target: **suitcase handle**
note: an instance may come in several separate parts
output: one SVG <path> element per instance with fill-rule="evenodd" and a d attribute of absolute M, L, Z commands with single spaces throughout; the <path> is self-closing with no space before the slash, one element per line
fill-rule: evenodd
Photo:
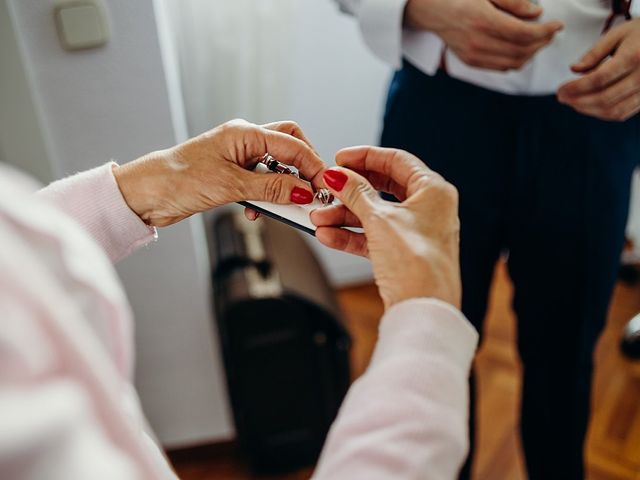
<path fill-rule="evenodd" d="M 272 274 L 272 264 L 265 259 L 256 261 L 246 257 L 236 256 L 232 256 L 220 261 L 213 272 L 213 278 L 214 282 L 224 281 L 225 279 L 238 270 L 244 270 L 248 267 L 255 267 L 263 279 L 267 279 Z"/>

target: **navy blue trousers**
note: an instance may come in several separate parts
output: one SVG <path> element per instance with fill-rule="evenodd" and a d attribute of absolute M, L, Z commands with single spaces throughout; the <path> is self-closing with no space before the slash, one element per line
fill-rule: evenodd
<path fill-rule="evenodd" d="M 593 350 L 604 324 L 618 268 L 628 210 L 632 172 L 640 157 L 640 129 L 638 116 L 623 123 L 604 122 L 577 113 L 548 96 L 531 97 L 503 95 L 453 79 L 442 72 L 431 78 L 406 62 L 395 75 L 389 90 L 381 146 L 401 148 L 414 154 L 456 186 L 460 191 L 461 259 L 463 286 L 463 312 L 481 333 L 494 266 L 502 252 L 508 251 L 508 270 L 515 287 L 513 307 L 517 316 L 518 344 L 524 375 L 521 411 L 521 432 L 529 479 L 583 479 L 583 446 L 589 418 Z M 470 460 L 460 476 L 468 478 Z"/>

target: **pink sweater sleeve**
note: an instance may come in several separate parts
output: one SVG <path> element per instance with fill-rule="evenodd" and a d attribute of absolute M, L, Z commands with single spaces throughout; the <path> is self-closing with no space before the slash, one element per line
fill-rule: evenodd
<path fill-rule="evenodd" d="M 127 206 L 116 182 L 112 169 L 116 164 L 111 162 L 104 165 L 66 178 L 52 183 L 38 192 L 38 195 L 54 204 L 68 215 L 74 218 L 105 251 L 113 262 L 117 262 L 130 254 L 138 248 L 157 238 L 156 229 L 147 225 Z"/>
<path fill-rule="evenodd" d="M 386 480 L 397 479 L 434 479 L 451 480 L 456 478 L 468 449 L 468 376 L 478 339 L 478 334 L 459 311 L 447 304 L 433 299 L 416 299 L 403 302 L 391 308 L 382 319 L 378 343 L 368 370 L 351 388 L 330 433 L 315 474 L 314 479 Z"/>

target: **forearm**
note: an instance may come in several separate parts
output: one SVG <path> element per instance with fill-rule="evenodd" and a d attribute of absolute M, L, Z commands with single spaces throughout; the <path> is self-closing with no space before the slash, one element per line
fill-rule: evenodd
<path fill-rule="evenodd" d="M 141 246 L 148 243 L 156 238 L 155 229 L 145 224 L 129 207 L 124 199 L 113 174 L 114 163 L 109 163 L 100 167 L 80 173 L 52 183 L 36 194 L 52 203 L 77 221 L 98 244 L 104 249 L 114 263 L 125 257 Z"/>
<path fill-rule="evenodd" d="M 369 369 L 352 387 L 331 431 L 315 476 L 316 479 L 335 478 L 364 478 L 371 479 L 416 478 L 454 479 L 468 449 L 468 375 L 478 338 L 477 334 L 460 313 L 438 301 L 422 299 L 404 302 L 393 307 L 384 317 L 381 325 L 379 341 Z"/>

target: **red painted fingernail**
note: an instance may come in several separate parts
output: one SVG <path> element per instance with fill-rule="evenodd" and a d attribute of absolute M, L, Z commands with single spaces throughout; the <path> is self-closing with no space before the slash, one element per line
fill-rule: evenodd
<path fill-rule="evenodd" d="M 327 186 L 339 192 L 342 190 L 348 179 L 348 176 L 344 173 L 338 170 L 332 170 L 330 169 L 324 172 L 323 178 Z"/>
<path fill-rule="evenodd" d="M 290 199 L 294 203 L 302 205 L 306 204 L 310 204 L 313 200 L 313 193 L 309 191 L 299 187 L 294 187 L 292 191 Z"/>

